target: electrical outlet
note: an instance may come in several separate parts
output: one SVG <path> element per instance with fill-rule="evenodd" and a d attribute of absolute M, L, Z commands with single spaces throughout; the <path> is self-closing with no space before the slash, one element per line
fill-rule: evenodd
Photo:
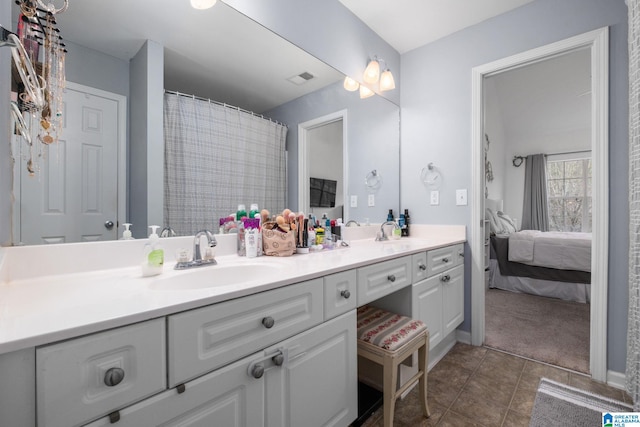
<path fill-rule="evenodd" d="M 433 205 L 439 205 L 439 191 L 437 190 L 433 190 L 430 194 L 430 204 Z"/>
<path fill-rule="evenodd" d="M 368 206 L 371 207 L 375 206 L 375 195 L 373 194 L 369 194 L 368 197 Z"/>
<path fill-rule="evenodd" d="M 465 189 L 460 189 L 456 190 L 456 205 L 467 205 L 467 190 Z"/>
<path fill-rule="evenodd" d="M 357 207 L 358 203 L 358 196 L 356 195 L 351 195 L 350 202 L 350 207 L 355 208 Z"/>

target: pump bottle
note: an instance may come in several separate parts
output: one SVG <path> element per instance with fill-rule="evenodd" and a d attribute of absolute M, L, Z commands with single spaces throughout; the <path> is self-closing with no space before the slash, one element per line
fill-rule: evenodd
<path fill-rule="evenodd" d="M 142 268 L 142 276 L 145 277 L 157 275 L 161 274 L 163 271 L 164 257 L 164 251 L 160 244 L 160 239 L 157 233 L 159 226 L 155 225 L 149 226 L 151 232 L 148 243 L 144 246 L 144 258 L 141 266 Z"/>

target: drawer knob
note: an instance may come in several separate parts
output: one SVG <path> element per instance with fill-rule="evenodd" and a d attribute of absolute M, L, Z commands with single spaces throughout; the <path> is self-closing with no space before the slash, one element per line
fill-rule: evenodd
<path fill-rule="evenodd" d="M 464 258 L 464 252 L 461 251 L 460 253 L 459 251 L 458 255 L 463 258 Z"/>
<path fill-rule="evenodd" d="M 442 259 L 443 264 L 444 263 L 448 263 L 449 261 L 449 259 L 445 257 L 445 258 Z"/>
<path fill-rule="evenodd" d="M 275 323 L 275 321 L 271 316 L 267 316 L 262 319 L 262 325 L 268 329 L 269 329 L 273 327 Z"/>
<path fill-rule="evenodd" d="M 257 379 L 258 379 L 262 377 L 264 373 L 264 366 L 261 364 L 256 364 L 253 368 L 251 372 L 252 376 Z"/>
<path fill-rule="evenodd" d="M 396 278 L 395 275 L 392 274 L 388 276 L 387 279 L 391 282 L 395 282 Z"/>
<path fill-rule="evenodd" d="M 428 267 L 424 264 L 419 264 L 419 266 L 418 266 L 420 270 L 425 271 L 427 268 Z"/>
<path fill-rule="evenodd" d="M 343 298 L 348 299 L 350 298 L 350 291 L 348 290 L 342 290 L 340 294 Z"/>
<path fill-rule="evenodd" d="M 118 367 L 114 367 L 107 370 L 105 374 L 104 381 L 105 385 L 109 387 L 115 386 L 122 382 L 124 378 L 125 374 L 124 370 Z"/>
<path fill-rule="evenodd" d="M 449 282 L 450 280 L 450 275 L 448 274 L 446 275 L 445 275 L 441 277 L 441 281 L 445 282 Z"/>
<path fill-rule="evenodd" d="M 280 353 L 272 357 L 272 359 L 275 365 L 278 366 L 282 366 L 284 361 L 284 355 Z"/>

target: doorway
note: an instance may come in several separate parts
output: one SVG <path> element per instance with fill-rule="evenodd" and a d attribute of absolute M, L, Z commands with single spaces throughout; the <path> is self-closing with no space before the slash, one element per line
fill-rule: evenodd
<path fill-rule="evenodd" d="M 608 28 L 603 28 L 477 67 L 472 70 L 472 218 L 470 231 L 472 254 L 471 277 L 472 325 L 471 340 L 473 345 L 482 345 L 484 341 L 485 323 L 484 245 L 484 207 L 485 181 L 484 158 L 484 98 L 483 85 L 485 77 L 536 62 L 571 51 L 585 48 L 590 50 L 592 75 L 591 90 L 592 101 L 591 120 L 591 150 L 593 158 L 592 258 L 591 262 L 590 355 L 590 370 L 593 380 L 606 381 L 606 361 L 608 245 L 608 41 Z"/>
<path fill-rule="evenodd" d="M 326 211 L 330 218 L 349 218 L 349 206 L 346 202 L 346 196 L 348 192 L 348 175 L 346 168 L 348 161 L 347 138 L 347 110 L 342 110 L 298 124 L 298 204 L 299 210 L 307 214 L 312 213 L 310 191 L 310 178 L 325 178 L 337 181 L 337 187 L 334 211 Z M 334 212 L 341 212 L 340 216 L 335 216 Z M 326 165 L 326 167 L 316 167 L 319 165 Z M 324 176 L 314 176 L 319 174 Z"/>
<path fill-rule="evenodd" d="M 28 176 L 23 158 L 14 165 L 14 240 L 20 244 L 45 244 L 110 240 L 117 239 L 119 221 L 124 221 L 126 210 L 126 100 L 124 96 L 70 82 L 66 82 L 63 129 L 58 143 L 44 146 L 37 176 Z M 26 148 L 20 142 L 21 149 Z"/>

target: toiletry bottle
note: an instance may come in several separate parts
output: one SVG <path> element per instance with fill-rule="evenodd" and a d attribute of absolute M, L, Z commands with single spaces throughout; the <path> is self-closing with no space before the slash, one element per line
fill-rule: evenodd
<path fill-rule="evenodd" d="M 402 236 L 407 237 L 409 236 L 409 227 L 410 219 L 408 209 L 405 209 L 404 212 L 404 225 L 402 228 Z"/>
<path fill-rule="evenodd" d="M 311 223 L 312 222 L 308 222 L 307 243 L 307 247 L 310 247 L 316 244 L 316 234 L 315 229 Z"/>
<path fill-rule="evenodd" d="M 323 213 L 323 216 L 321 222 L 321 226 L 323 227 L 324 231 L 324 244 L 331 247 L 332 241 L 331 225 L 331 221 L 328 217 L 326 213 Z"/>
<path fill-rule="evenodd" d="M 123 225 L 125 229 L 123 232 L 122 239 L 123 240 L 133 240 L 132 234 L 130 230 L 130 226 L 133 224 L 128 223 L 124 223 Z"/>
<path fill-rule="evenodd" d="M 394 221 L 393 210 L 394 209 L 389 209 L 388 215 L 387 217 L 387 221 Z"/>
<path fill-rule="evenodd" d="M 243 220 L 244 228 L 245 246 L 246 256 L 248 258 L 254 258 L 258 256 L 258 229 L 259 219 L 252 218 L 248 218 Z"/>
<path fill-rule="evenodd" d="M 236 221 L 241 221 L 243 217 L 247 217 L 247 214 L 246 209 L 244 204 L 239 204 L 237 208 L 236 217 Z"/>
<path fill-rule="evenodd" d="M 325 233 L 323 228 L 322 227 L 318 227 L 315 231 L 315 244 L 318 245 L 323 245 L 325 240 Z"/>
<path fill-rule="evenodd" d="M 262 217 L 261 212 L 258 211 L 254 216 L 254 218 L 257 222 L 257 257 L 262 256 L 263 252 L 262 228 Z"/>
<path fill-rule="evenodd" d="M 159 242 L 160 239 L 157 233 L 159 226 L 155 225 L 149 226 L 151 232 L 148 243 L 144 246 L 144 258 L 142 264 L 142 273 L 143 277 L 154 276 L 162 273 L 164 261 L 164 251 Z"/>
<path fill-rule="evenodd" d="M 257 203 L 252 203 L 250 206 L 250 211 L 248 217 L 248 218 L 252 219 L 256 218 L 256 214 L 260 215 L 260 210 Z"/>

